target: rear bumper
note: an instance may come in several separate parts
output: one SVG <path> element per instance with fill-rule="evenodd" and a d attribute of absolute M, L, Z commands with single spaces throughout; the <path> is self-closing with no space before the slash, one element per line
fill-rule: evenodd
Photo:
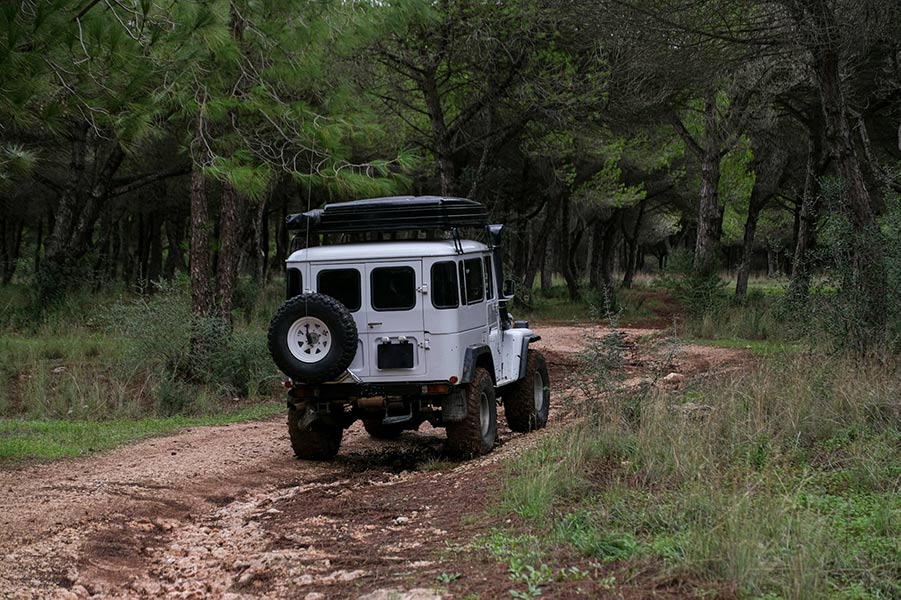
<path fill-rule="evenodd" d="M 319 402 L 333 402 L 350 403 L 359 398 L 382 397 L 414 397 L 439 399 L 452 393 L 458 386 L 451 385 L 446 381 L 433 381 L 431 382 L 401 383 L 345 383 L 318 385 L 296 384 L 288 391 L 289 397 L 298 400 L 305 400 L 314 399 Z"/>

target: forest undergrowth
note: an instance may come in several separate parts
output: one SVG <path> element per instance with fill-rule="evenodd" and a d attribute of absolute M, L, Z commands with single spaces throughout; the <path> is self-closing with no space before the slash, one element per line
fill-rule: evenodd
<path fill-rule="evenodd" d="M 757 356 L 748 369 L 688 381 L 679 387 L 660 385 L 670 359 L 661 360 L 661 370 L 636 389 L 622 387 L 625 348 L 614 317 L 611 334 L 587 338 L 578 370 L 567 386 L 571 396 L 555 401 L 569 404 L 582 417 L 509 463 L 499 499 L 492 510 L 508 524 L 477 541 L 477 546 L 509 566 L 515 593 L 534 598 L 553 578 L 530 581 L 513 577 L 514 572 L 551 573 L 559 571 L 558 560 L 581 560 L 580 568 L 608 574 L 606 589 L 628 588 L 648 579 L 684 582 L 696 592 L 748 598 L 893 598 L 901 595 L 901 555 L 897 543 L 901 529 L 901 361 L 891 348 L 860 354 L 854 344 L 841 341 L 846 324 L 823 321 L 834 318 L 829 295 L 811 300 L 809 312 L 786 319 L 786 295 L 754 293 L 741 305 L 722 296 L 705 310 L 686 313 L 665 338 L 651 335 L 640 352 L 655 352 L 671 359 L 685 342 L 747 348 Z"/>
<path fill-rule="evenodd" d="M 191 316 L 189 291 L 184 281 L 157 285 L 151 293 L 138 294 L 109 291 L 104 293 L 78 292 L 70 294 L 42 314 L 35 314 L 29 288 L 14 286 L 0 288 L 0 430 L 0 460 L 76 456 L 187 426 L 256 418 L 275 414 L 283 408 L 278 396 L 280 377 L 267 354 L 265 337 L 269 318 L 283 294 L 274 284 L 257 291 L 247 280 L 239 287 L 232 326 L 215 319 L 197 319 Z M 199 354 L 193 341 L 199 334 L 210 341 Z"/>

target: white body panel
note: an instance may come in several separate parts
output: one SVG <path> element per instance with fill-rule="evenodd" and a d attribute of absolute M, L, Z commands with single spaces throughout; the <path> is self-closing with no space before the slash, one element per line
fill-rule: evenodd
<path fill-rule="evenodd" d="M 349 369 L 363 382 L 391 382 L 460 381 L 463 376 L 466 349 L 473 346 L 489 346 L 494 364 L 496 386 L 502 386 L 518 380 L 525 339 L 535 336 L 530 329 L 502 329 L 499 312 L 498 287 L 493 278 L 489 281 L 491 250 L 482 243 L 463 239 L 458 246 L 451 240 L 441 241 L 397 241 L 316 247 L 295 251 L 287 261 L 287 267 L 301 272 L 303 292 L 319 291 L 319 276 L 324 272 L 339 270 L 355 270 L 359 275 L 359 306 L 350 306 L 360 338 L 357 353 Z M 375 309 L 372 286 L 373 272 L 381 268 L 412 269 L 415 279 L 415 301 L 410 308 L 383 310 Z M 460 288 L 457 306 L 436 307 L 432 274 L 434 264 L 453 262 L 459 289 L 461 276 L 464 280 L 474 271 L 466 268 L 482 266 L 483 298 L 467 304 L 464 290 Z M 413 344 L 413 368 L 379 369 L 378 362 L 379 344 L 403 342 Z M 339 295 L 349 290 L 337 289 L 332 295 L 345 302 Z"/>

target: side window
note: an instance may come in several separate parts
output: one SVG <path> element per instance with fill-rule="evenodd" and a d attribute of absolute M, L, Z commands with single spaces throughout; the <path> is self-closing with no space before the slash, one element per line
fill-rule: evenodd
<path fill-rule="evenodd" d="M 328 295 L 338 300 L 347 307 L 349 311 L 354 312 L 361 308 L 361 279 L 360 272 L 356 269 L 334 269 L 320 271 L 317 278 L 317 288 L 320 293 Z"/>
<path fill-rule="evenodd" d="M 494 299 L 494 285 L 492 265 L 492 261 L 491 257 L 486 256 L 484 259 L 485 275 L 487 283 L 487 290 L 486 299 Z"/>
<path fill-rule="evenodd" d="M 408 310 L 414 308 L 416 304 L 416 293 L 415 271 L 410 267 L 384 267 L 375 269 L 371 273 L 371 288 L 372 308 L 378 311 L 393 311 Z"/>
<path fill-rule="evenodd" d="M 482 261 L 480 258 L 464 260 L 460 263 L 461 285 L 461 295 L 467 304 L 473 304 L 483 300 L 484 288 L 484 283 L 482 265 Z"/>
<path fill-rule="evenodd" d="M 459 304 L 457 267 L 455 261 L 446 261 L 433 264 L 431 268 L 431 297 L 434 308 L 441 309 L 457 308 Z"/>
<path fill-rule="evenodd" d="M 303 287 L 302 274 L 300 270 L 296 268 L 288 268 L 286 273 L 286 283 L 287 287 L 286 292 L 287 299 L 290 299 L 301 294 L 303 291 Z"/>

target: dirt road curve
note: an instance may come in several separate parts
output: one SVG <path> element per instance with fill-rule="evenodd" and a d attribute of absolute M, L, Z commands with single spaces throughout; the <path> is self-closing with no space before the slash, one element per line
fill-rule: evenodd
<path fill-rule="evenodd" d="M 479 512 L 497 489 L 503 461 L 534 443 L 567 419 L 553 404 L 550 428 L 530 435 L 513 434 L 499 422 L 499 447 L 487 457 L 456 465 L 440 463 L 444 434 L 425 425 L 393 442 L 371 441 L 358 423 L 346 433 L 338 460 L 324 464 L 293 459 L 282 417 L 262 422 L 190 429 L 173 436 L 149 440 L 97 456 L 0 471 L 0 597 L 211 597 L 369 598 L 436 598 L 435 585 L 442 572 L 462 572 L 457 587 L 487 597 L 507 596 L 508 580 L 496 564 L 481 565 L 479 557 L 447 550 L 463 546 L 491 524 Z M 543 327 L 539 345 L 549 358 L 553 388 L 557 396 L 587 329 L 574 327 Z M 687 374 L 731 368 L 747 360 L 741 351 L 684 347 L 673 368 Z M 632 340 L 649 330 L 625 330 Z M 442 550 L 450 563 L 441 564 Z"/>

